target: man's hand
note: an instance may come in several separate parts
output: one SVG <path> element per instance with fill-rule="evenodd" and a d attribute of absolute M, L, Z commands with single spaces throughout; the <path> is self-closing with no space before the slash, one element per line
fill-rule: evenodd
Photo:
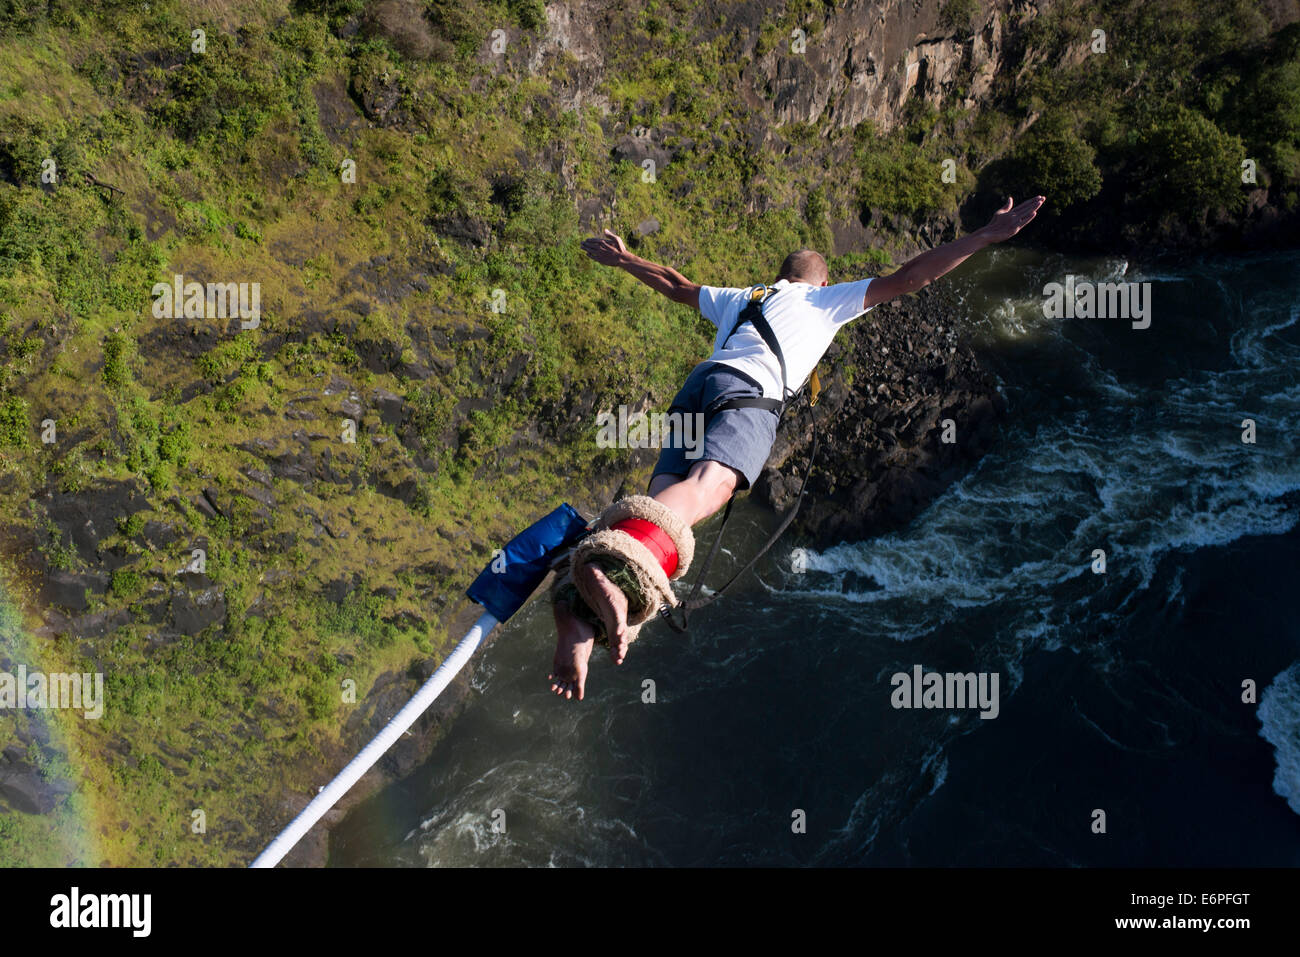
<path fill-rule="evenodd" d="M 991 242 L 1002 242 L 1014 236 L 1026 225 L 1035 218 L 1038 210 L 1045 201 L 1045 197 L 1040 195 L 1013 207 L 1013 198 L 1009 196 L 1004 205 L 993 215 L 988 224 L 980 230 Z"/>
<path fill-rule="evenodd" d="M 614 266 L 620 266 L 629 252 L 620 236 L 605 228 L 603 237 L 592 237 L 583 241 L 581 247 L 591 259 L 603 265 Z"/>

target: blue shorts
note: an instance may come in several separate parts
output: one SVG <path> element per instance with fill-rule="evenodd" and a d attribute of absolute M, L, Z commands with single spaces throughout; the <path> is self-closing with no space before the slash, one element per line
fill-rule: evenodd
<path fill-rule="evenodd" d="M 704 433 L 702 454 L 697 443 L 684 442 L 674 429 L 661 453 L 653 473 L 685 476 L 698 461 L 712 460 L 737 470 L 743 477 L 736 489 L 741 490 L 751 487 L 765 466 L 775 440 L 778 417 L 775 412 L 759 408 L 726 409 L 708 421 Z M 670 407 L 670 412 L 708 414 L 711 409 L 730 399 L 741 397 L 762 397 L 762 389 L 752 378 L 721 363 L 707 361 L 698 364 L 689 376 Z"/>

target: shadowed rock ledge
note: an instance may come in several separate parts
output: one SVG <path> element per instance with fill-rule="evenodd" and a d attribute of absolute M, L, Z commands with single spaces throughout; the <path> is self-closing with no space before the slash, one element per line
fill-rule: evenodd
<path fill-rule="evenodd" d="M 900 301 L 884 304 L 852 323 L 837 340 L 821 363 L 824 390 L 816 411 L 820 442 L 814 470 L 794 529 L 820 547 L 865 538 L 904 526 L 956 480 L 965 475 L 996 441 L 997 424 L 1007 408 L 997 383 L 959 333 L 959 315 L 950 292 L 939 285 Z M 753 489 L 757 500 L 778 509 L 788 508 L 798 493 L 808 458 L 812 430 L 802 401 L 786 415 L 771 460 Z"/>

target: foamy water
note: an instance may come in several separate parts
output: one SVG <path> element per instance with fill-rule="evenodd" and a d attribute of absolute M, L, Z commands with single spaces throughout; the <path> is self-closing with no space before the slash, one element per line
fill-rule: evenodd
<path fill-rule="evenodd" d="M 1273 781 L 1273 790 L 1286 800 L 1289 807 L 1300 815 L 1300 660 L 1285 671 L 1277 675 L 1262 695 L 1258 712 L 1262 727 L 1260 734 L 1276 749 L 1277 769 Z"/>

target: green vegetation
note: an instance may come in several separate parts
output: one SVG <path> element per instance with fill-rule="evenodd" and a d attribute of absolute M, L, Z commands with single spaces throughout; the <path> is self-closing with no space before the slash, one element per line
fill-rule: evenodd
<path fill-rule="evenodd" d="M 1043 215 L 1057 241 L 1101 248 L 1196 240 L 1206 220 L 1218 213 L 1231 218 L 1243 216 L 1252 184 L 1242 184 L 1242 162 L 1253 158 L 1259 163 L 1258 185 L 1269 188 L 1273 203 L 1291 209 L 1300 179 L 1295 161 L 1300 143 L 1300 70 L 1295 67 L 1300 23 L 1270 34 L 1258 4 L 1246 0 L 1206 5 L 1187 0 L 1111 3 L 1102 18 L 1089 5 L 1073 0 L 1034 18 L 1024 33 L 1025 46 L 1048 64 L 1072 61 L 1072 67 L 1034 70 L 1016 87 L 1006 86 L 1003 101 L 1011 116 L 1030 114 L 1038 118 L 1025 137 L 980 173 L 980 188 L 1020 196 L 1042 192 L 1050 198 Z M 1092 32 L 1105 24 L 1104 52 Z"/>
<path fill-rule="evenodd" d="M 877 134 L 870 123 L 863 123 L 856 130 L 855 144 L 860 174 L 857 202 L 864 209 L 918 220 L 937 215 L 954 215 L 960 200 L 968 192 L 972 178 L 951 147 L 954 137 L 929 133 L 939 118 L 934 110 L 912 110 L 917 118 L 909 125 L 886 135 Z M 952 183 L 944 180 L 945 160 L 949 163 Z"/>
<path fill-rule="evenodd" d="M 1072 131 L 1059 115 L 1054 114 L 1048 118 L 1040 119 L 1016 145 L 1009 156 L 1009 188 L 1014 195 L 1025 196 L 1040 194 L 1050 196 L 1054 210 L 1063 210 L 1097 195 L 1101 187 L 1102 177 L 1095 164 L 1096 154 L 1092 146 Z"/>
<path fill-rule="evenodd" d="M 973 30 L 976 17 L 982 12 L 981 7 L 977 0 L 944 0 L 940 10 L 940 25 L 945 29 L 954 31 L 959 36 L 969 36 Z"/>
<path fill-rule="evenodd" d="M 0 402 L 0 445 L 14 447 L 22 447 L 28 444 L 31 425 L 29 420 L 27 403 L 21 396 L 7 395 Z"/>
<path fill-rule="evenodd" d="M 143 580 L 139 572 L 128 568 L 118 568 L 112 575 L 110 586 L 110 592 L 116 597 L 122 599 L 129 599 L 134 597 L 143 589 Z"/>

